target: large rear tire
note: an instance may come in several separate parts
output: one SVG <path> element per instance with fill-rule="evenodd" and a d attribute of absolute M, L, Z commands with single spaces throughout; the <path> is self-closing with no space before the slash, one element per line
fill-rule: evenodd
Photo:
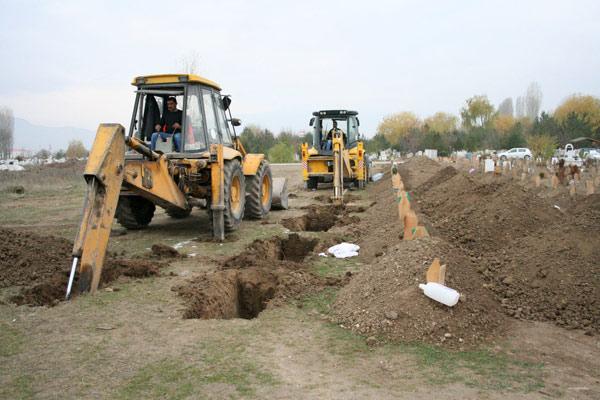
<path fill-rule="evenodd" d="M 246 181 L 246 193 L 245 216 L 252 219 L 262 219 L 268 214 L 271 208 L 272 200 L 272 196 L 273 184 L 272 175 L 269 164 L 266 160 L 262 160 L 255 175 L 245 177 Z"/>
<path fill-rule="evenodd" d="M 151 222 L 156 208 L 152 202 L 140 196 L 120 196 L 119 199 L 115 215 L 119 224 L 128 229 L 133 230 L 143 229 Z"/>
<path fill-rule="evenodd" d="M 234 159 L 224 163 L 224 201 L 225 205 L 224 214 L 224 226 L 226 233 L 237 230 L 244 216 L 245 204 L 246 197 L 245 194 L 245 178 L 242 171 L 240 160 Z"/>

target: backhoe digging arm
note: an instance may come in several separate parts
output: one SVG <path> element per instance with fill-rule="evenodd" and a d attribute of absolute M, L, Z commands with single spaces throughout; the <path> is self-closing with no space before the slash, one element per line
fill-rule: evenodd
<path fill-rule="evenodd" d="M 118 124 L 101 124 L 98 129 L 94 143 L 84 172 L 84 176 L 87 183 L 87 192 L 85 200 L 82 221 L 74 243 L 73 254 L 73 262 L 66 295 L 67 300 L 71 293 L 75 269 L 80 260 L 78 287 L 80 292 L 89 291 L 93 293 L 97 290 L 99 283 L 112 224 L 116 209 L 123 179 L 125 148 L 124 128 Z"/>

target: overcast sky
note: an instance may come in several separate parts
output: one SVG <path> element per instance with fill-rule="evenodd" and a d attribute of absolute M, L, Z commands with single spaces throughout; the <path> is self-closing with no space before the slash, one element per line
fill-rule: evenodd
<path fill-rule="evenodd" d="M 467 97 L 485 93 L 496 106 L 506 97 L 522 95 L 531 81 L 539 82 L 543 93 L 542 109 L 551 110 L 572 93 L 600 95 L 600 1 L 366 1 L 138 1 L 0 1 L 0 104 L 13 108 L 15 115 L 36 124 L 52 126 L 73 126 L 95 130 L 99 122 L 120 122 L 128 127 L 133 99 L 132 77 L 143 74 L 177 72 L 181 59 L 197 54 L 200 74 L 219 83 L 233 98 L 232 111 L 246 123 L 255 123 L 277 132 L 284 128 L 306 130 L 311 111 L 328 108 L 352 108 L 360 112 L 362 132 L 370 137 L 385 114 L 409 109 L 423 118 L 439 110 L 457 114 Z"/>

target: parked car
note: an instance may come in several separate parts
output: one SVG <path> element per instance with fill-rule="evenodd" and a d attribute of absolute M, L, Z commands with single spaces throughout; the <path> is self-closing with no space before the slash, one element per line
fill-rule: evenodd
<path fill-rule="evenodd" d="M 589 149 L 585 154 L 585 159 L 588 160 L 592 160 L 596 161 L 600 160 L 600 149 Z"/>
<path fill-rule="evenodd" d="M 520 159 L 529 160 L 532 158 L 532 154 L 530 150 L 527 148 L 512 148 L 512 149 L 498 153 L 498 157 L 502 160 L 513 159 Z"/>

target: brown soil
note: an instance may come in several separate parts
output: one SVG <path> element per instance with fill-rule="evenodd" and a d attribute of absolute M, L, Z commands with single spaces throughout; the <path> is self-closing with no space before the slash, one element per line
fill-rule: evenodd
<path fill-rule="evenodd" d="M 320 231 L 327 231 L 333 227 L 337 223 L 339 216 L 343 211 L 342 207 L 336 206 L 307 206 L 308 213 L 299 217 L 283 219 L 281 222 L 282 225 L 292 231 L 311 231 L 315 232 Z"/>
<path fill-rule="evenodd" d="M 158 243 L 152 245 L 151 250 L 153 255 L 159 258 L 179 258 L 184 257 L 178 250 L 170 246 Z"/>
<path fill-rule="evenodd" d="M 275 305 L 289 298 L 321 290 L 325 287 L 339 285 L 341 280 L 333 278 L 322 278 L 301 270 L 291 270 L 286 268 L 260 267 L 254 266 L 242 269 L 231 269 L 204 274 L 189 281 L 184 285 L 172 288 L 187 301 L 187 306 L 183 318 L 216 319 L 244 318 L 249 319 L 254 318 L 269 305 Z"/>
<path fill-rule="evenodd" d="M 584 329 L 591 334 L 600 332 L 600 265 L 600 230 L 597 223 L 600 209 L 600 195 L 589 196 L 580 200 L 565 213 L 554 208 L 553 203 L 536 195 L 509 179 L 482 177 L 469 177 L 463 174 L 448 173 L 447 168 L 415 189 L 418 210 L 427 216 L 433 227 L 431 231 L 460 247 L 477 265 L 477 269 L 503 309 L 510 316 L 530 320 L 551 321 L 563 327 Z"/>
<path fill-rule="evenodd" d="M 286 238 L 275 237 L 267 240 L 255 240 L 243 253 L 225 260 L 222 264 L 223 270 L 204 274 L 189 281 L 185 284 L 174 288 L 187 302 L 187 308 L 183 318 L 200 318 L 204 319 L 221 318 L 226 319 L 239 317 L 248 319 L 256 317 L 269 304 L 275 304 L 284 299 L 319 290 L 327 286 L 339 285 L 342 280 L 319 277 L 305 270 L 302 262 L 316 247 L 318 240 L 292 233 Z"/>
<path fill-rule="evenodd" d="M 64 299 L 70 268 L 72 256 L 72 243 L 64 239 L 51 236 L 43 236 L 28 232 L 22 232 L 0 227 L 0 287 L 21 286 L 20 293 L 9 300 L 17 304 L 39 305 L 54 305 Z M 105 264 L 102 275 L 101 286 L 115 280 L 121 275 L 131 277 L 143 277 L 158 275 L 160 264 L 146 260 L 122 260 L 109 257 Z"/>
<path fill-rule="evenodd" d="M 344 326 L 367 335 L 382 335 L 390 339 L 409 341 L 415 340 L 460 347 L 467 347 L 489 341 L 501 335 L 508 326 L 508 320 L 503 314 L 521 319 L 551 321 L 560 326 L 582 329 L 590 335 L 600 332 L 600 242 L 600 230 L 597 223 L 600 196 L 587 196 L 565 212 L 555 209 L 552 203 L 508 178 L 469 176 L 450 167 L 445 168 L 425 158 L 414 158 L 399 166 L 403 181 L 412 194 L 411 204 L 434 237 L 410 242 L 401 241 L 402 225 L 398 219 L 388 172 L 382 180 L 370 187 L 370 195 L 378 201 L 365 212 L 360 223 L 347 227 L 347 232 L 353 235 L 361 246 L 361 258 L 366 265 L 340 293 L 335 304 L 335 316 Z M 418 288 L 418 283 L 424 281 L 424 272 L 435 256 L 448 266 L 447 285 L 464 294 L 467 300 L 450 309 L 427 299 Z"/>
<path fill-rule="evenodd" d="M 412 241 L 397 241 L 376 261 L 360 272 L 340 292 L 334 305 L 337 322 L 359 333 L 366 335 L 382 335 L 389 339 L 408 341 L 419 341 L 436 344 L 442 343 L 451 347 L 471 347 L 491 340 L 502 334 L 507 323 L 492 293 L 483 287 L 485 282 L 473 263 L 458 250 L 438 237 Z M 442 305 L 424 296 L 417 284 L 425 282 L 425 272 L 435 257 L 439 257 L 441 262 L 447 265 L 446 285 L 455 289 L 466 297 L 453 308 Z"/>
<path fill-rule="evenodd" d="M 292 232 L 287 238 L 274 237 L 266 240 L 256 240 L 240 254 L 229 258 L 222 263 L 222 268 L 245 268 L 251 266 L 264 266 L 268 265 L 273 266 L 280 264 L 289 267 L 296 263 L 301 263 L 307 255 L 311 253 L 318 243 L 318 239 L 310 238 L 306 238 Z"/>

